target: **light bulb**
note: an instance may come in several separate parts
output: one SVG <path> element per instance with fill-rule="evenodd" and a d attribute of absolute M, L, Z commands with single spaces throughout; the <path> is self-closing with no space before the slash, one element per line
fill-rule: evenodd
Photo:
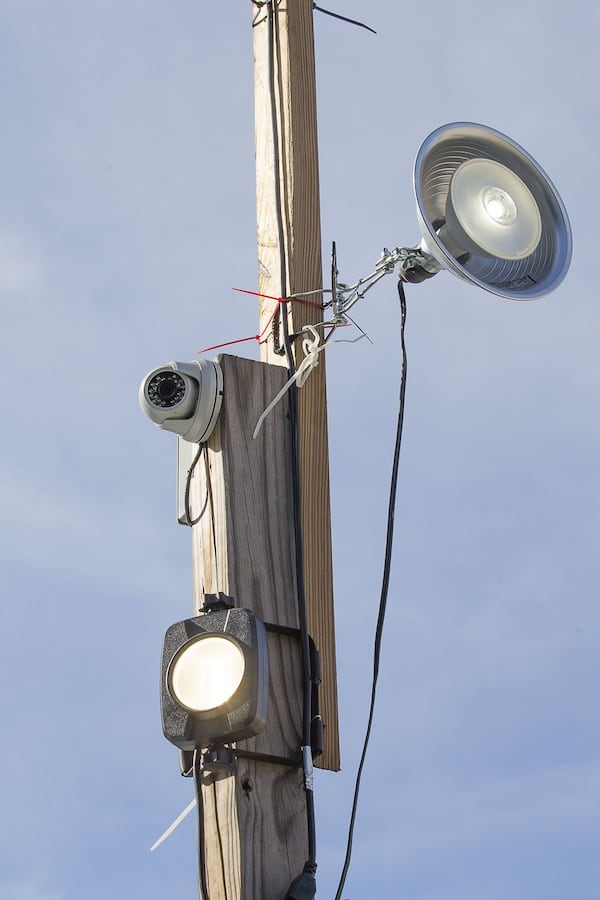
<path fill-rule="evenodd" d="M 516 221 L 518 214 L 517 206 L 511 196 L 505 191 L 497 187 L 487 187 L 482 191 L 481 198 L 487 214 L 495 221 L 503 225 L 510 225 Z"/>
<path fill-rule="evenodd" d="M 452 177 L 446 205 L 446 228 L 453 241 L 464 250 L 488 257 L 509 260 L 523 259 L 533 253 L 540 241 L 542 230 L 541 215 L 537 204 L 531 192 L 519 176 L 506 166 L 491 159 L 475 158 L 466 161 L 459 166 Z"/>
<path fill-rule="evenodd" d="M 243 652 L 237 643 L 224 636 L 218 635 L 210 635 L 199 638 L 185 645 L 173 661 L 169 677 L 171 692 L 178 703 L 190 710 L 200 712 L 211 710 L 220 707 L 230 699 L 241 684 L 245 669 L 245 660 Z"/>

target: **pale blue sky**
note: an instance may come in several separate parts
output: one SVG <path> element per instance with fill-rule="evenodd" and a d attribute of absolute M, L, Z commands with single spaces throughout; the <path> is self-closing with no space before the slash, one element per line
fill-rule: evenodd
<path fill-rule="evenodd" d="M 424 10 L 389 0 L 338 0 L 324 5 L 377 28 L 378 37 L 316 13 L 323 245 L 336 239 L 341 280 L 351 281 L 369 272 L 382 247 L 418 240 L 411 183 L 414 155 L 430 130 L 452 120 L 482 121 L 510 135 L 540 161 L 563 195 L 574 229 L 574 261 L 568 278 L 551 298 L 525 304 L 499 300 L 444 273 L 407 291 L 409 375 L 393 569 L 377 711 L 357 825 L 353 863 L 344 896 L 351 900 L 597 900 L 600 875 L 598 856 L 600 766 L 598 714 L 600 619 L 598 608 L 599 396 L 596 185 L 599 136 L 596 59 L 600 12 L 583 0 L 567 4 L 526 2 L 429 4 Z M 191 799 L 191 784 L 178 775 L 176 751 L 161 737 L 157 669 L 164 629 L 192 612 L 190 535 L 174 518 L 174 438 L 153 430 L 137 407 L 137 385 L 145 372 L 169 359 L 192 360 L 199 348 L 256 332 L 256 303 L 229 289 L 256 286 L 250 3 L 123 0 L 0 0 L 0 301 L 3 311 L 2 555 L 3 559 L 2 702 L 5 718 L 1 757 L 4 835 L 0 852 L 1 900 L 195 897 L 195 832 L 191 817 L 154 855 L 147 848 Z M 319 899 L 333 898 L 342 861 L 354 775 L 367 715 L 373 632 L 378 601 L 399 372 L 399 321 L 395 279 L 389 278 L 353 311 L 374 342 L 336 345 L 328 353 L 332 502 L 343 772 L 317 776 Z"/>

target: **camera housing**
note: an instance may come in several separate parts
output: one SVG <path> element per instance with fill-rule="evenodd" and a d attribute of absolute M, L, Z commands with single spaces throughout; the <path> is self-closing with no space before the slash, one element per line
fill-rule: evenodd
<path fill-rule="evenodd" d="M 196 443 L 207 440 L 214 428 L 221 408 L 223 391 L 223 377 L 221 367 L 210 359 L 190 362 L 170 362 L 151 371 L 143 380 L 139 389 L 139 401 L 143 412 L 160 428 L 176 433 L 185 441 Z"/>

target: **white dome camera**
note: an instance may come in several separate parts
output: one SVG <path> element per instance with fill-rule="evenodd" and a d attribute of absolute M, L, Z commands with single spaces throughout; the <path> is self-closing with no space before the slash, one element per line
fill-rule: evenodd
<path fill-rule="evenodd" d="M 188 442 L 196 443 L 206 441 L 214 428 L 221 408 L 223 389 L 222 370 L 217 363 L 207 360 L 189 362 L 171 362 L 153 370 L 142 381 L 139 391 L 139 402 L 144 413 L 161 428 L 174 432 Z"/>

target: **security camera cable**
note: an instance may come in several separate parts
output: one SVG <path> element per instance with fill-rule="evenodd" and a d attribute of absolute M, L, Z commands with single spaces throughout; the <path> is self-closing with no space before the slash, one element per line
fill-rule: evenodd
<path fill-rule="evenodd" d="M 399 405 L 388 509 L 385 551 L 380 601 L 374 642 L 373 673 L 370 707 L 366 732 L 356 778 L 352 808 L 349 826 L 345 860 L 334 900 L 340 900 L 351 861 L 353 838 L 361 780 L 373 723 L 381 648 L 388 594 L 391 566 L 395 509 L 400 451 L 401 447 L 404 414 L 407 367 L 407 357 L 405 343 L 406 301 L 403 283 L 401 279 L 398 284 L 401 312 L 401 328 L 400 332 L 401 352 L 401 374 L 399 396 Z"/>
<path fill-rule="evenodd" d="M 192 526 L 196 525 L 201 519 L 205 511 L 208 500 L 208 495 L 210 480 L 207 481 L 207 494 L 200 513 L 194 518 L 192 517 L 191 506 L 191 484 L 194 472 L 202 454 L 206 449 L 206 443 L 200 443 L 196 453 L 188 470 L 186 476 L 184 499 L 185 516 L 188 524 Z"/>

